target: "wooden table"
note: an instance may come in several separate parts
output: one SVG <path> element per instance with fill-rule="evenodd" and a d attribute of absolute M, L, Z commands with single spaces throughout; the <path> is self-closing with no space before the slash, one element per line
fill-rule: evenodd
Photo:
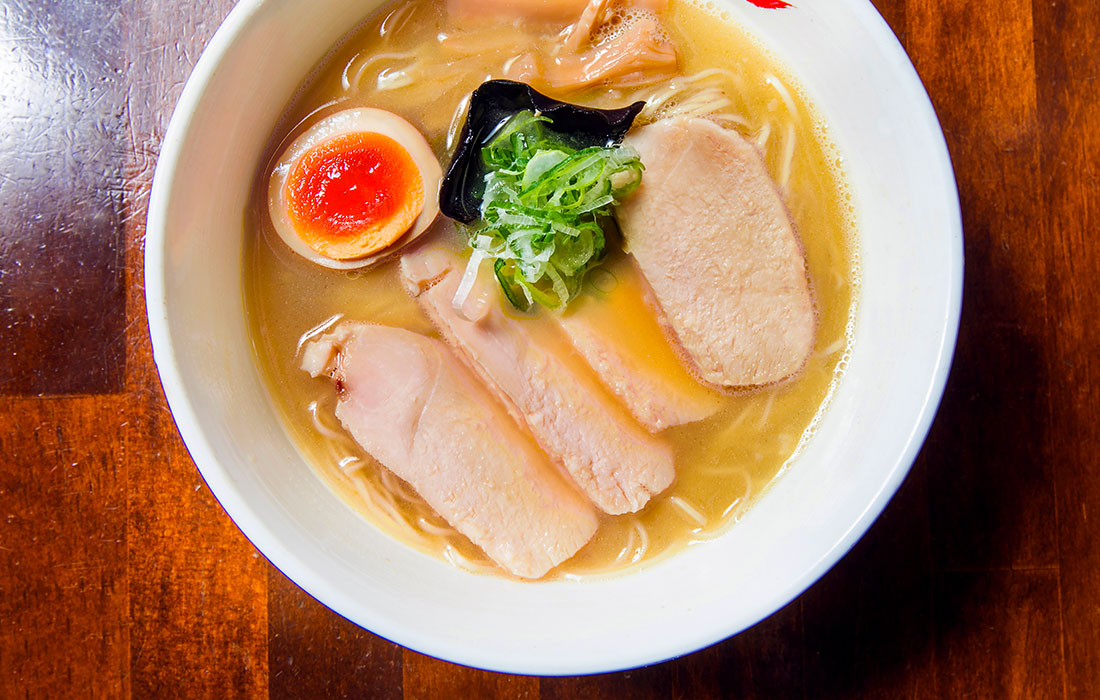
<path fill-rule="evenodd" d="M 1100 333 L 1100 233 L 1100 7 L 1092 0 L 876 0 L 913 59 L 941 117 L 959 180 L 966 232 L 966 289 L 958 356 L 939 416 L 911 475 L 877 524 L 842 562 L 800 598 L 751 630 L 699 653 L 651 668 L 597 677 L 543 679 L 500 675 L 457 667 L 396 646 L 345 621 L 296 588 L 251 546 L 209 493 L 178 437 L 152 362 L 144 312 L 141 263 L 146 205 L 161 136 L 182 82 L 232 2 L 168 0 L 0 0 L 0 698 L 139 697 L 271 697 L 790 698 L 855 697 L 1100 698 Z"/>

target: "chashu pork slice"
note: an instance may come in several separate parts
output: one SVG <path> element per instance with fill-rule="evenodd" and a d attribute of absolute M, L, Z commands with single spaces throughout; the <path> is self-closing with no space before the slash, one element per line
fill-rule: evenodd
<path fill-rule="evenodd" d="M 733 387 L 766 384 L 784 379 L 800 371 L 813 348 L 816 319 L 803 250 L 781 197 L 757 149 L 737 133 L 700 118 L 675 118 L 647 125 L 628 135 L 625 142 L 637 149 L 646 168 L 642 184 L 618 209 L 617 216 L 628 251 L 635 257 L 670 328 L 702 379 L 719 386 Z"/>
<path fill-rule="evenodd" d="M 673 455 L 669 444 L 645 431 L 603 387 L 552 324 L 512 316 L 502 307 L 500 290 L 488 275 L 480 276 L 461 314 L 451 305 L 463 276 L 464 260 L 440 246 L 426 245 L 402 257 L 402 276 L 424 310 L 468 365 L 503 399 L 517 419 L 524 422 L 540 446 L 561 465 L 593 503 L 609 514 L 639 511 L 655 495 L 667 488 L 674 478 Z"/>
<path fill-rule="evenodd" d="M 339 394 L 336 415 L 351 435 L 375 459 L 411 485 L 435 511 L 504 568 L 519 577 L 538 578 L 573 555 L 590 540 L 597 528 L 596 512 L 441 341 L 403 329 L 347 321 L 305 347 L 302 367 L 314 376 L 326 373 L 333 377 Z"/>
<path fill-rule="evenodd" d="M 704 419 L 716 412 L 721 405 L 720 395 L 714 390 L 700 383 L 685 367 L 679 353 L 670 343 L 646 300 L 649 295 L 633 261 L 627 256 L 620 256 L 604 263 L 603 267 L 610 280 L 603 290 L 586 289 L 555 317 L 577 352 L 581 354 L 607 387 L 621 400 L 640 423 L 652 432 Z"/>

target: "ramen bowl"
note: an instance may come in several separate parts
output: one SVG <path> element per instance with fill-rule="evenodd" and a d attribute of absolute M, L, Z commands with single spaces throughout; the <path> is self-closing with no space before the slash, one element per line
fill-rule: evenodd
<path fill-rule="evenodd" d="M 584 674 L 631 668 L 692 652 L 750 627 L 798 596 L 842 557 L 875 520 L 905 477 L 929 428 L 946 380 L 958 327 L 962 276 L 961 224 L 955 183 L 939 124 L 914 69 L 885 23 L 866 0 L 804 3 L 779 11 L 736 0 L 719 5 L 782 60 L 818 109 L 843 160 L 857 229 L 858 292 L 845 371 L 806 448 L 737 524 L 711 540 L 617 575 L 579 581 L 526 582 L 470 573 L 408 547 L 368 523 L 331 492 L 308 466 L 277 416 L 252 350 L 243 292 L 244 224 L 253 177 L 284 108 L 320 58 L 378 4 L 341 0 L 244 0 L 232 11 L 203 54 L 185 87 L 164 140 L 150 201 L 145 267 L 147 303 L 154 353 L 166 395 L 183 439 L 208 485 L 238 526 L 270 561 L 309 593 L 347 619 L 399 644 L 442 659 L 491 670 L 535 674 Z"/>

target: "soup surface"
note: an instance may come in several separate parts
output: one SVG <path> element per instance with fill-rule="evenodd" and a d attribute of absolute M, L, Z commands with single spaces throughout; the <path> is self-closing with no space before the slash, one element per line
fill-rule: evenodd
<path fill-rule="evenodd" d="M 771 386 L 721 396 L 721 409 L 708 419 L 662 431 L 675 452 L 675 483 L 639 513 L 603 517 L 598 533 L 583 550 L 547 575 L 551 578 L 574 578 L 620 571 L 714 536 L 736 521 L 796 456 L 812 431 L 846 363 L 857 276 L 850 208 L 838 158 L 819 118 L 782 65 L 732 21 L 715 8 L 687 0 L 673 0 L 662 19 L 679 52 L 680 75 L 672 80 L 640 87 L 603 86 L 551 96 L 577 103 L 611 109 L 643 98 L 649 104 L 636 123 L 643 124 L 670 113 L 698 108 L 760 145 L 770 173 L 779 186 L 804 247 L 818 314 L 815 347 L 807 366 L 794 378 Z M 320 65 L 288 108 L 257 175 L 246 235 L 245 292 L 255 349 L 274 402 L 291 435 L 315 470 L 345 501 L 379 527 L 410 544 L 471 570 L 500 573 L 498 568 L 419 499 L 409 486 L 372 460 L 347 435 L 334 417 L 336 398 L 330 381 L 313 379 L 299 368 L 299 351 L 305 335 L 343 319 L 370 321 L 439 336 L 425 315 L 400 284 L 396 259 L 363 272 L 322 269 L 290 252 L 273 231 L 267 211 L 267 183 L 271 163 L 295 136 L 336 109 L 370 106 L 390 110 L 418 126 L 443 164 L 450 159 L 469 94 L 485 80 L 504 76 L 510 60 L 522 52 L 555 42 L 561 27 L 504 25 L 485 33 L 452 25 L 438 0 L 415 0 L 385 7 L 348 36 Z M 573 305 L 606 315 L 607 323 L 642 346 L 652 361 L 684 375 L 659 329 L 640 304 L 620 255 L 612 252 Z"/>

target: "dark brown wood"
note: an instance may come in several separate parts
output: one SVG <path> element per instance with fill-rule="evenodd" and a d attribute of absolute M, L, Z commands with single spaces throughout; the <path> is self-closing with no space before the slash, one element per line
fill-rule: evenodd
<path fill-rule="evenodd" d="M 1053 516 L 1058 526 L 1058 556 L 1067 698 L 1100 698 L 1100 489 L 1097 451 L 1100 435 L 1096 414 L 1100 402 L 1100 374 L 1096 319 L 1100 304 L 1100 252 L 1095 233 L 1100 223 L 1099 180 L 1096 163 L 1100 148 L 1100 54 L 1094 40 L 1100 30 L 1100 11 L 1093 5 L 1064 1 L 1035 3 L 1035 41 L 1042 163 L 1043 202 L 1037 205 L 1037 217 L 1045 222 L 1042 255 L 1048 262 L 1046 281 L 1050 383 L 1046 393 L 1046 406 L 1053 429 L 1048 437 L 1055 479 L 1057 508 Z"/>
<path fill-rule="evenodd" d="M 268 565 L 268 602 L 269 630 L 268 637 L 269 697 L 273 700 L 295 700 L 299 698 L 370 698 L 380 700 L 400 700 L 403 696 L 402 671 L 402 649 L 338 616 L 307 594 L 273 566 Z"/>
<path fill-rule="evenodd" d="M 534 700 L 539 697 L 539 679 L 535 678 L 488 672 L 449 663 L 406 649 L 403 654 L 403 697 L 407 700 L 426 700 L 434 698 L 515 698 L 519 700 Z"/>
<path fill-rule="evenodd" d="M 880 698 L 884 700 L 933 697 L 935 686 L 932 581 L 928 524 L 927 449 L 877 524 L 831 572 L 801 598 L 805 613 L 803 644 L 806 656 L 807 698 Z"/>
<path fill-rule="evenodd" d="M 136 0 L 33 3 L 0 0 L 0 436 L 0 698 L 264 697 L 491 698 L 1100 698 L 1100 426 L 1099 332 L 1100 128 L 1100 13 L 1090 1 L 873 0 L 913 57 L 942 121 L 958 179 L 966 229 L 966 297 L 958 353 L 941 411 L 913 472 L 877 524 L 838 566 L 790 606 L 743 634 L 695 654 L 651 667 L 593 677 L 535 679 L 466 669 L 403 649 L 349 623 L 316 602 L 265 561 L 220 509 L 188 457 L 164 401 L 150 353 L 141 274 L 145 215 L 153 167 L 172 106 L 192 65 L 233 1 Z"/>
<path fill-rule="evenodd" d="M 45 400 L 9 399 L 0 401 L 0 599 L 0 697 L 63 697 L 74 687 L 98 697 L 128 697 L 130 625 L 127 559 L 127 482 L 121 447 L 117 439 L 125 419 L 120 416 L 122 401 L 82 398 Z"/>
<path fill-rule="evenodd" d="M 971 3 L 912 0 L 909 4 L 909 50 L 937 108 L 954 161 L 964 216 L 966 272 L 963 317 L 952 381 L 944 401 L 944 412 L 955 420 L 940 421 L 929 461 L 933 555 L 936 569 L 1054 565 L 1056 558 L 1053 485 L 1046 438 L 1050 426 L 1044 387 L 1049 380 L 1045 278 L 1049 259 L 1043 253 L 1043 222 L 1035 210 L 1042 196 L 1030 0 L 998 2 L 978 12 Z M 958 527 L 960 516 L 982 523 L 982 527 Z"/>
<path fill-rule="evenodd" d="M 125 84 L 117 79 L 127 63 L 118 22 L 108 22 L 95 33 L 86 31 L 90 24 L 107 17 L 112 0 L 94 0 L 57 13 L 46 3 L 24 4 L 16 11 L 0 13 L 0 39 L 12 58 L 5 58 L 0 120 L 0 294 L 0 395 L 95 394 L 119 391 L 123 383 L 126 315 L 121 223 L 126 150 Z M 84 362 L 72 362 L 73 357 L 89 358 Z"/>
<path fill-rule="evenodd" d="M 175 427 L 159 393 L 149 392 L 131 399 L 130 425 L 123 439 L 129 471 L 127 538 L 128 542 L 127 573 L 130 599 L 129 622 L 131 630 L 129 672 L 134 696 L 156 698 L 171 696 L 257 698 L 267 694 L 267 564 L 229 520 L 204 484 L 175 433 Z"/>
<path fill-rule="evenodd" d="M 542 680 L 542 697 L 546 700 L 566 700 L 570 698 L 620 698 L 627 700 L 650 698 L 681 698 L 685 700 L 717 700 L 731 698 L 782 700 L 805 697 L 803 666 L 804 660 L 800 643 L 802 632 L 801 603 L 796 601 L 744 633 L 696 653 L 661 664 L 620 673 L 576 678 L 546 678 Z"/>
<path fill-rule="evenodd" d="M 936 602 L 945 612 L 937 610 L 936 623 L 937 695 L 944 698 L 1007 698 L 1034 700 L 1063 697 L 1065 675 L 1063 671 L 1061 623 L 1058 613 L 1058 574 L 1053 568 L 1032 570 L 997 570 L 939 574 L 934 584 Z"/>

